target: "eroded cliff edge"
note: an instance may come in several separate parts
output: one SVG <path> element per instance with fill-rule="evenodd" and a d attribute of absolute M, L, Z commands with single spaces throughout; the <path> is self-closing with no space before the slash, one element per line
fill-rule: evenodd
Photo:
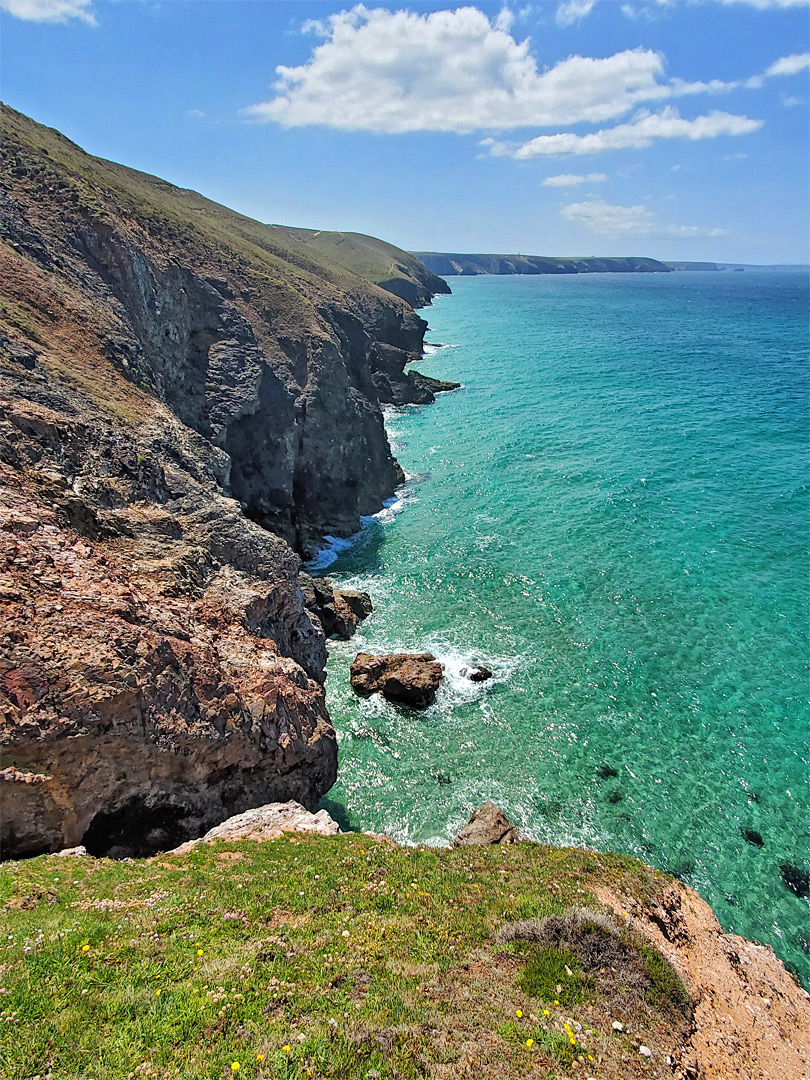
<path fill-rule="evenodd" d="M 324 705 L 325 638 L 319 620 L 306 606 L 299 579 L 300 559 L 326 533 L 347 537 L 358 529 L 360 516 L 376 512 L 403 477 L 383 430 L 382 401 L 433 399 L 404 369 L 421 352 L 425 323 L 401 300 L 269 228 L 163 181 L 87 155 L 66 138 L 4 107 L 3 121 L 0 370 L 2 660 L 0 664 L 3 856 L 50 851 L 88 839 L 99 852 L 153 851 L 201 832 L 230 814 L 272 799 L 295 797 L 311 808 L 335 780 L 337 743 Z"/>

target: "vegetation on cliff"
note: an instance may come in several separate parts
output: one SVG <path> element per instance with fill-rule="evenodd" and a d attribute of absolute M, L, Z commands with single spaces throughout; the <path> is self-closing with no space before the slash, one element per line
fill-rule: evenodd
<path fill-rule="evenodd" d="M 241 1076 L 261 1080 L 440 1078 L 594 1077 L 600 1080 L 632 1080 L 639 1077 L 724 1078 L 731 1053 L 737 1077 L 794 1080 L 807 1065 L 808 1002 L 770 951 L 722 934 L 706 905 L 680 883 L 627 857 L 525 843 L 440 849 L 409 849 L 361 833 L 328 837 L 291 833 L 269 842 L 202 843 L 187 852 L 131 862 L 53 856 L 4 865 L 0 873 L 2 999 L 0 1003 L 0 1067 L 7 1076 L 56 1080 L 178 1077 L 190 1080 Z"/>
<path fill-rule="evenodd" d="M 426 252 L 412 253 L 433 272 L 445 276 L 460 275 L 464 276 L 517 274 L 521 275 L 599 273 L 651 273 L 672 272 L 672 266 L 647 257 L 557 257 L 514 254 L 469 254 Z"/>
<path fill-rule="evenodd" d="M 147 855 L 199 834 L 233 813 L 272 800 L 294 798 L 312 808 L 335 780 L 337 748 L 324 700 L 325 632 L 351 633 L 358 618 L 325 582 L 315 592 L 300 572 L 300 554 L 317 547 L 323 534 L 348 536 L 389 497 L 403 476 L 387 442 L 380 404 L 392 401 L 432 401 L 437 386 L 404 370 L 421 352 L 425 325 L 408 304 L 298 240 L 161 180 L 87 154 L 60 134 L 3 106 L 0 349 L 0 723 L 3 855 L 33 855 L 90 840 L 97 854 Z"/>
<path fill-rule="evenodd" d="M 450 293 L 449 287 L 443 279 L 430 271 L 417 257 L 377 238 L 362 234 L 288 227 L 275 225 L 273 228 L 287 234 L 313 248 L 336 263 L 402 298 L 416 308 L 428 304 L 434 295 Z"/>

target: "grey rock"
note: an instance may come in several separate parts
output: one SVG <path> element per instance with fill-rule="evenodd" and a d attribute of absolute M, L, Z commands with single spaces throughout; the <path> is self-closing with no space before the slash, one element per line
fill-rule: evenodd
<path fill-rule="evenodd" d="M 518 832 L 498 807 L 492 801 L 488 801 L 473 812 L 469 822 L 460 830 L 454 841 L 454 846 L 473 845 L 486 845 L 514 843 L 520 839 Z"/>

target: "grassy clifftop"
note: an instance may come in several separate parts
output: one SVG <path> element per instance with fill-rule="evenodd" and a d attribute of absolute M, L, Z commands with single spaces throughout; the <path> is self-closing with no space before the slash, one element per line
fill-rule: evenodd
<path fill-rule="evenodd" d="M 683 884 L 628 857 L 528 843 L 446 849 L 401 847 L 383 838 L 359 834 L 327 836 L 291 832 L 267 843 L 249 839 L 199 844 L 189 851 L 132 861 L 52 856 L 3 865 L 0 875 L 0 1074 L 20 1080 L 107 1080 L 176 1077 L 186 1080 L 342 1080 L 578 1078 L 597 1080 L 727 1080 L 731 1074 L 747 1080 L 795 1080 L 810 1068 L 810 1009 L 808 999 L 769 949 L 723 933 L 708 906 Z"/>
<path fill-rule="evenodd" d="M 415 307 L 429 303 L 432 296 L 451 292 L 445 281 L 431 271 L 416 257 L 386 242 L 364 234 L 272 226 L 277 231 L 307 245 L 335 263 L 399 296 Z"/>
<path fill-rule="evenodd" d="M 25 1078 L 209 1077 L 277 1078 L 598 1076 L 627 1078 L 647 1075 L 647 1061 L 637 1047 L 649 1046 L 658 1065 L 688 1034 L 692 1006 L 678 978 L 654 950 L 630 951 L 619 984 L 587 969 L 586 961 L 569 950 L 516 941 L 498 944 L 495 935 L 506 922 L 553 915 L 594 901 L 593 885 L 609 883 L 653 904 L 667 879 L 628 858 L 522 844 L 489 848 L 409 849 L 357 834 L 328 838 L 289 834 L 269 843 L 200 844 L 190 853 L 129 862 L 50 856 L 4 866 L 0 877 L 3 934 L 0 946 L 3 1075 Z"/>

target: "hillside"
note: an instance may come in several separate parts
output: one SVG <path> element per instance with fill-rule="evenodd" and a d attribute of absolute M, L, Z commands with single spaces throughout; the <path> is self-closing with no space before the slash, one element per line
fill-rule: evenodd
<path fill-rule="evenodd" d="M 3 986 L 0 1055 L 5 1076 L 59 1080 L 177 1077 L 199 1080 L 238 1076 L 259 1080 L 394 1080 L 398 1078 L 505 1080 L 576 1077 L 613 1080 L 671 1077 L 675 1080 L 797 1080 L 808 1068 L 808 1001 L 770 950 L 722 933 L 709 908 L 684 885 L 627 857 L 531 844 L 412 849 L 361 834 L 326 836 L 297 832 L 263 842 L 247 838 L 198 845 L 191 850 L 128 863 L 84 857 L 45 857 L 0 868 Z"/>
<path fill-rule="evenodd" d="M 671 266 L 653 259 L 640 257 L 607 258 L 587 257 L 563 258 L 515 254 L 508 255 L 413 252 L 416 257 L 435 274 L 445 276 L 459 275 L 464 276 L 498 274 L 568 274 L 613 272 L 618 273 L 653 273 L 670 272 Z"/>
<path fill-rule="evenodd" d="M 312 807 L 334 781 L 338 748 L 324 701 L 325 625 L 350 634 L 358 619 L 326 584 L 317 592 L 305 583 L 299 555 L 318 548 L 324 535 L 351 536 L 403 480 L 384 431 L 382 403 L 431 402 L 440 385 L 404 366 L 421 355 L 425 324 L 406 303 L 297 240 L 162 180 L 86 154 L 63 136 L 3 106 L 0 352 L 0 724 L 3 851 L 6 857 L 39 854 L 95 837 L 98 849 L 145 855 L 198 833 L 231 813 L 265 801 L 293 797 Z"/>
<path fill-rule="evenodd" d="M 402 298 L 415 308 L 430 303 L 431 296 L 450 292 L 446 282 L 429 270 L 418 258 L 377 238 L 361 234 L 307 229 L 273 225 L 274 230 L 305 244 L 340 266 Z"/>

